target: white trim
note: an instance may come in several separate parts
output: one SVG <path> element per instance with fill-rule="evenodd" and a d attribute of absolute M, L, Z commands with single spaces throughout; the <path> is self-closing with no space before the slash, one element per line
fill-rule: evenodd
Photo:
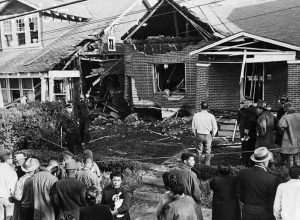
<path fill-rule="evenodd" d="M 201 67 L 208 67 L 212 64 L 208 63 L 196 63 L 196 66 Z"/>
<path fill-rule="evenodd" d="M 49 71 L 48 76 L 50 78 L 76 78 L 80 77 L 80 73 L 79 70 L 64 70 L 62 71 L 57 70 L 53 71 Z"/>
<path fill-rule="evenodd" d="M 262 41 L 273 44 L 283 47 L 293 50 L 298 51 L 300 51 L 300 47 L 285 43 L 275 40 L 259 36 L 244 32 L 240 32 L 236 34 L 235 34 L 223 39 L 211 44 L 194 51 L 190 52 L 189 56 L 190 55 L 193 55 L 198 54 L 206 50 L 210 49 L 214 47 L 230 41 L 241 37 L 245 37 L 252 38 L 257 40 Z"/>
<path fill-rule="evenodd" d="M 288 64 L 300 64 L 300 60 L 294 60 L 292 61 L 287 61 Z"/>

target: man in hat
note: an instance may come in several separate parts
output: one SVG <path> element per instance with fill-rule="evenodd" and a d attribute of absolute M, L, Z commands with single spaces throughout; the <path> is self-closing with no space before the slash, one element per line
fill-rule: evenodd
<path fill-rule="evenodd" d="M 250 158 L 255 163 L 254 167 L 249 168 L 241 171 L 238 176 L 237 180 L 236 193 L 241 202 L 244 204 L 243 210 L 242 212 L 243 220 L 255 220 L 259 219 L 268 220 L 275 220 L 273 214 L 273 204 L 277 187 L 279 182 L 278 178 L 267 172 L 267 168 L 269 163 L 273 156 L 271 152 L 265 147 L 260 147 L 254 150 L 254 154 Z"/>
<path fill-rule="evenodd" d="M 6 150 L 2 150 L 0 154 L 0 219 L 2 220 L 3 219 L 7 220 L 12 218 L 14 209 L 13 196 L 18 178 L 16 173 L 12 166 L 12 154 L 10 151 Z"/>
<path fill-rule="evenodd" d="M 23 177 L 21 176 L 25 175 L 25 173 L 21 168 L 21 167 L 26 160 L 25 154 L 23 153 L 14 153 L 13 158 L 13 162 L 15 166 L 15 169 L 18 176 L 18 178 Z"/>
<path fill-rule="evenodd" d="M 206 155 L 205 156 L 205 165 L 210 165 L 211 155 L 210 156 L 211 150 L 211 146 L 213 137 L 216 135 L 218 129 L 216 120 L 214 116 L 210 113 L 208 111 L 208 104 L 206 101 L 202 101 L 204 102 L 201 102 L 201 112 L 196 113 L 193 117 L 192 124 L 192 131 L 194 134 L 196 138 L 198 143 L 197 150 L 199 154 L 199 158 L 201 159 L 203 151 Z"/>
<path fill-rule="evenodd" d="M 267 109 L 267 105 L 265 101 L 260 101 L 257 106 L 258 117 L 257 126 L 257 131 L 256 148 L 264 146 L 268 148 L 269 149 L 273 149 L 275 146 L 275 133 L 274 135 L 275 127 L 275 122 L 276 124 L 275 116 L 268 110 Z"/>
<path fill-rule="evenodd" d="M 59 180 L 53 185 L 52 190 L 53 201 L 55 205 L 60 211 L 60 218 L 66 219 L 68 216 L 73 219 L 79 220 L 79 209 L 86 206 L 85 196 L 86 192 L 86 184 L 83 182 L 76 179 L 76 177 L 78 166 L 76 162 L 71 160 L 65 164 L 66 178 Z"/>
<path fill-rule="evenodd" d="M 242 106 L 238 112 L 238 121 L 240 133 L 242 144 L 242 156 L 242 160 L 244 163 L 244 165 L 248 167 L 252 165 L 254 163 L 250 160 L 251 152 L 243 152 L 246 151 L 254 151 L 255 147 L 256 139 L 256 133 L 257 121 L 258 117 L 256 109 L 253 105 L 253 101 L 254 100 L 249 97 L 245 98 L 246 99 L 242 102 Z"/>
<path fill-rule="evenodd" d="M 291 103 L 286 102 L 284 107 L 285 107 L 286 114 L 281 117 L 278 124 L 279 129 L 282 131 L 283 137 L 282 135 L 281 149 L 281 153 L 284 159 L 287 163 L 288 167 L 292 167 L 294 164 L 299 165 L 300 165 L 299 155 L 300 141 L 300 113 L 296 113 L 293 108 Z"/>
<path fill-rule="evenodd" d="M 21 167 L 22 169 L 26 174 L 21 177 L 18 181 L 16 185 L 15 193 L 14 194 L 14 198 L 18 201 L 17 206 L 18 208 L 15 209 L 14 214 L 14 218 L 18 219 L 27 220 L 32 220 L 34 215 L 34 204 L 33 183 L 33 175 L 37 172 L 40 165 L 38 159 L 34 158 L 28 158 L 23 164 Z"/>
<path fill-rule="evenodd" d="M 84 95 L 80 95 L 80 100 L 77 105 L 78 112 L 79 126 L 79 130 L 81 141 L 82 143 L 86 144 L 89 140 L 89 133 L 90 115 L 90 111 L 88 105 L 88 101 L 89 100 L 85 99 Z"/>
<path fill-rule="evenodd" d="M 50 160 L 47 167 L 44 170 L 37 173 L 33 176 L 33 181 L 34 203 L 34 220 L 55 220 L 55 212 L 50 200 L 50 195 L 51 189 L 54 183 L 58 180 L 56 176 L 54 175 L 57 170 L 58 172 L 58 168 L 59 164 L 56 160 Z"/>

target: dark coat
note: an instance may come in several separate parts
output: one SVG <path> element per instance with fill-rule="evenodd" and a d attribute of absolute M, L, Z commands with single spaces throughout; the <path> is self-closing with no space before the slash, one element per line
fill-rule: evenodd
<path fill-rule="evenodd" d="M 210 183 L 210 187 L 213 191 L 212 212 L 212 220 L 239 220 L 241 219 L 240 208 L 237 196 L 236 196 L 235 192 L 237 180 L 237 177 L 235 177 L 227 175 L 227 176 L 222 175 L 213 179 Z"/>
<path fill-rule="evenodd" d="M 254 166 L 254 167 L 243 170 L 239 173 L 237 181 L 236 192 L 237 196 L 244 204 L 243 215 L 273 215 L 273 204 L 275 197 L 276 192 L 279 182 L 277 177 L 269 173 L 260 167 Z"/>
<path fill-rule="evenodd" d="M 275 147 L 275 129 L 276 119 L 274 115 L 269 111 L 264 111 L 263 113 L 259 115 L 257 125 L 257 133 L 258 135 L 256 141 L 256 148 L 264 146 L 268 148 L 269 149 L 271 149 Z"/>
<path fill-rule="evenodd" d="M 110 184 L 103 188 L 103 194 L 101 203 L 109 206 L 111 210 L 114 210 L 115 203 L 114 202 L 112 199 L 112 197 L 120 192 L 121 192 L 120 199 L 124 199 L 123 200 L 122 206 L 117 209 L 118 213 L 123 214 L 124 214 L 124 217 L 121 218 L 124 220 L 130 220 L 129 210 L 130 206 L 130 196 L 128 192 L 125 188 L 121 186 L 119 189 L 116 189 Z"/>
<path fill-rule="evenodd" d="M 81 208 L 80 210 L 79 219 L 82 220 L 99 220 L 97 219 L 106 220 L 113 220 L 113 217 L 108 206 L 100 204 L 97 204 L 92 206 Z"/>

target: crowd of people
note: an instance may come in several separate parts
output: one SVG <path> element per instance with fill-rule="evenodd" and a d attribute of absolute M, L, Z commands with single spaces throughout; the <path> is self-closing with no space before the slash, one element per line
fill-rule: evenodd
<path fill-rule="evenodd" d="M 122 184 L 123 177 L 121 172 L 117 171 L 113 171 L 110 175 L 111 183 L 103 187 L 101 181 L 101 174 L 97 165 L 93 160 L 93 153 L 89 150 L 85 150 L 83 161 L 75 161 L 71 152 L 65 150 L 62 154 L 62 160 L 60 164 L 57 160 L 50 160 L 46 167 L 42 167 L 38 159 L 30 157 L 27 158 L 23 153 L 15 153 L 14 155 L 9 151 L 2 152 L 0 156 L 1 161 L 0 166 L 0 220 L 6 220 L 10 219 L 19 220 L 91 220 L 96 219 L 111 220 L 115 219 L 126 220 L 130 220 L 129 210 L 130 204 L 130 195 L 126 189 Z"/>
<path fill-rule="evenodd" d="M 289 168 L 289 174 L 290 180 L 284 183 L 279 184 L 279 180 L 277 176 L 269 173 L 267 169 L 273 157 L 273 153 L 265 147 L 260 147 L 255 149 L 250 158 L 254 165 L 239 172 L 237 176 L 231 175 L 232 168 L 228 165 L 222 164 L 218 164 L 218 175 L 208 182 L 213 193 L 212 208 L 212 220 L 300 220 L 300 212 L 298 208 L 300 204 L 300 166 L 294 166 Z M 190 153 L 183 153 L 181 157 L 182 164 L 177 168 L 163 174 L 163 179 L 165 187 L 168 191 L 161 197 L 157 208 L 156 215 L 159 220 L 202 220 L 203 216 L 200 204 L 202 200 L 199 181 L 191 169 L 195 163 L 195 156 Z"/>

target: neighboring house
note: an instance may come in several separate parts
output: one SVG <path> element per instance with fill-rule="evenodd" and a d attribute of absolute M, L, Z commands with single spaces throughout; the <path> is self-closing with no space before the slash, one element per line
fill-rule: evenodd
<path fill-rule="evenodd" d="M 136 23 L 137 17 L 146 11 L 146 1 L 138 0 L 89 0 L 84 2 L 41 12 L 0 22 L 2 51 L 0 53 L 0 71 L 1 89 L 0 104 L 2 98 L 5 105 L 29 93 L 28 98 L 43 101 L 52 101 L 56 100 L 67 101 L 77 99 L 82 91 L 81 84 L 84 92 L 90 91 L 91 84 L 95 85 L 102 80 L 99 76 L 112 74 L 117 66 L 121 66 L 117 71 L 124 69 L 120 61 L 123 51 L 120 38 L 130 27 Z M 0 19 L 9 16 L 45 8 L 69 2 L 69 0 L 14 0 L 2 5 L 0 12 Z M 87 74 L 92 78 L 86 79 Z"/>
<path fill-rule="evenodd" d="M 5 20 L 0 22 L 1 32 L 1 44 L 2 50 L 0 53 L 0 69 L 1 91 L 0 103 L 7 104 L 22 97 L 27 96 L 30 100 L 37 99 L 42 101 L 63 98 L 69 100 L 74 93 L 74 83 L 78 85 L 80 75 L 78 71 L 60 72 L 50 71 L 55 65 L 60 56 L 68 56 L 70 52 L 64 46 L 64 42 L 58 38 L 68 32 L 71 28 L 85 22 L 92 16 L 87 9 L 78 5 L 70 5 L 65 7 L 39 12 L 24 16 Z M 0 18 L 8 18 L 11 16 L 54 6 L 65 2 L 52 0 L 15 0 L 9 1 L 3 5 L 0 11 Z M 62 51 L 55 51 L 58 47 Z"/>
<path fill-rule="evenodd" d="M 190 56 L 189 53 L 195 49 L 203 47 L 216 41 L 239 31 L 234 25 L 219 25 L 214 28 L 211 24 L 212 21 L 216 23 L 220 21 L 219 17 L 211 11 L 208 5 L 214 4 L 214 1 L 205 1 L 195 0 L 185 1 L 161 0 L 154 6 L 140 19 L 139 23 L 131 28 L 123 37 L 126 45 L 125 58 L 125 83 L 126 99 L 132 103 L 135 108 L 153 107 L 157 106 L 167 110 L 176 111 L 180 108 L 188 108 L 195 109 L 197 101 L 196 96 L 196 64 L 198 61 L 198 56 Z"/>

